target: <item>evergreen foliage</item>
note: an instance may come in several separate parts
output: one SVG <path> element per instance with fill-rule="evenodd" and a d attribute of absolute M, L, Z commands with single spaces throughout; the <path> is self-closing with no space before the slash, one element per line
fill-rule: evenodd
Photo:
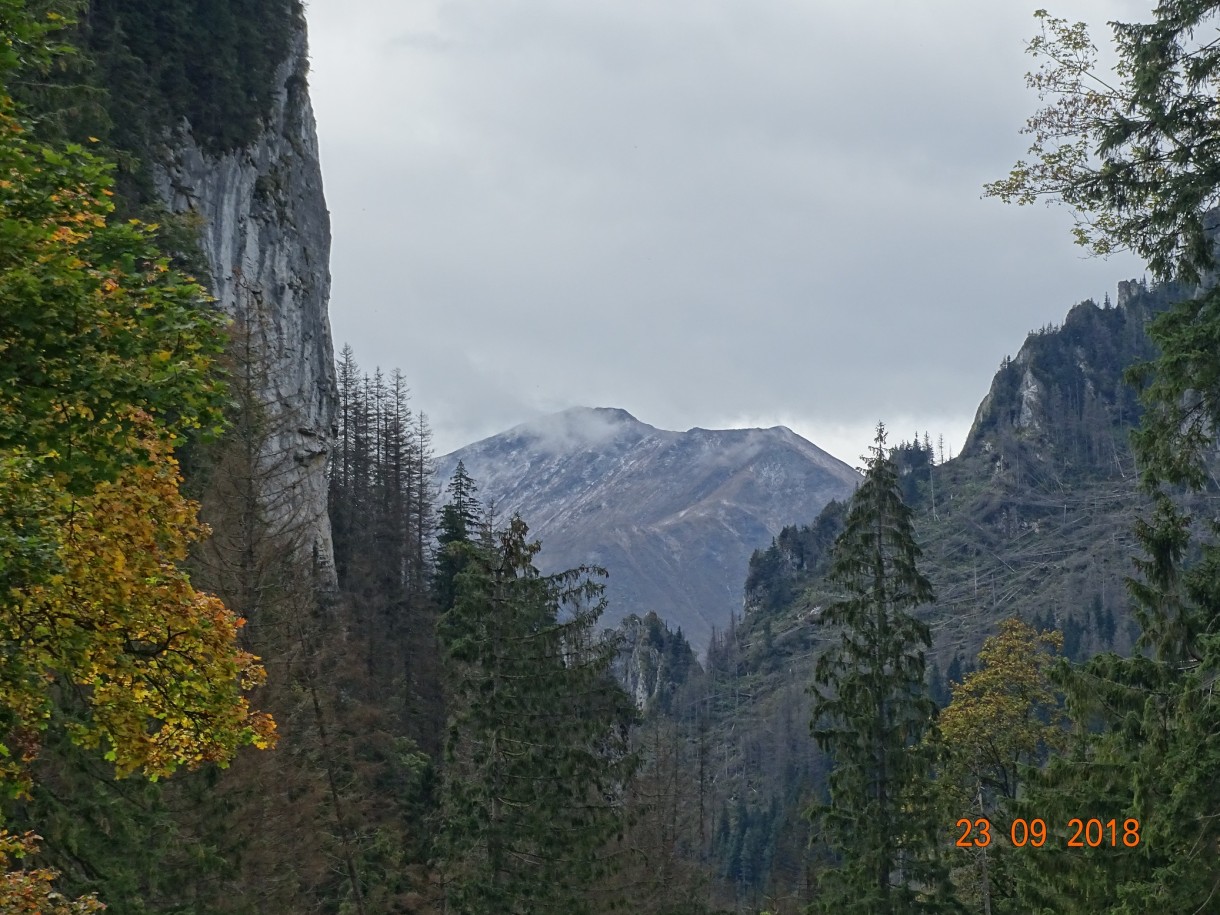
<path fill-rule="evenodd" d="M 932 771 L 932 756 L 920 743 L 932 724 L 935 710 L 925 686 L 925 651 L 931 643 L 928 627 L 910 612 L 934 599 L 931 585 L 916 567 L 920 552 L 914 539 L 910 509 L 902 502 L 897 466 L 887 451 L 884 427 L 879 425 L 864 479 L 849 507 L 844 529 L 836 541 L 829 576 L 843 596 L 825 609 L 824 622 L 840 628 L 840 637 L 819 658 L 814 672 L 814 719 L 810 728 L 820 748 L 834 760 L 829 779 L 829 803 L 812 808 L 821 838 L 840 860 L 820 877 L 816 908 L 822 912 L 891 915 L 895 913 L 945 911 L 945 869 L 938 859 L 939 825 L 926 787 Z"/>
<path fill-rule="evenodd" d="M 432 849 L 426 817 L 435 805 L 434 786 L 441 749 L 444 718 L 440 661 L 435 634 L 436 611 L 428 590 L 435 509 L 431 433 L 425 413 L 412 411 L 405 379 L 400 372 L 363 374 L 350 347 L 344 346 L 337 364 L 340 412 L 331 462 L 329 503 L 340 592 L 319 635 L 318 650 L 332 665 L 318 681 L 318 704 L 311 716 L 327 728 L 322 752 L 331 754 L 334 781 L 327 784 L 338 839 L 351 845 L 349 888 L 340 893 L 323 885 L 323 898 L 372 912 L 418 903 L 427 893 L 426 863 Z"/>
<path fill-rule="evenodd" d="M 709 915 L 708 891 L 711 881 L 699 854 L 708 819 L 707 795 L 708 749 L 706 741 L 697 740 L 697 731 L 663 718 L 655 718 L 636 730 L 633 744 L 641 764 L 624 797 L 627 814 L 623 835 L 613 846 L 617 871 L 597 891 L 613 902 L 621 902 L 618 908 L 605 907 L 609 910 L 656 915 Z"/>
<path fill-rule="evenodd" d="M 1143 383 L 1144 420 L 1135 440 L 1143 481 L 1156 506 L 1135 528 L 1143 551 L 1131 588 L 1142 629 L 1141 653 L 1126 659 L 1108 654 L 1063 677 L 1070 711 L 1083 728 L 1066 759 L 1055 760 L 1030 791 L 1030 800 L 1060 819 L 1086 807 L 1093 817 L 1139 820 L 1140 842 L 1133 847 L 1087 849 L 1085 854 L 1061 856 L 1025 876 L 1028 911 L 1085 912 L 1208 911 L 1220 892 L 1212 863 L 1220 838 L 1220 760 L 1212 685 L 1220 651 L 1214 632 L 1220 613 L 1220 530 L 1213 521 L 1193 522 L 1181 499 L 1182 489 L 1216 491 L 1207 467 L 1214 456 L 1220 408 L 1220 287 L 1216 287 L 1215 207 L 1220 189 L 1215 98 L 1220 48 L 1203 36 L 1215 25 L 1220 5 L 1198 0 L 1167 0 L 1156 7 L 1151 23 L 1112 23 L 1120 63 L 1118 80 L 1097 80 L 1096 53 L 1085 28 L 1039 13 L 1044 29 L 1030 49 L 1045 62 L 1028 80 L 1050 103 L 1030 120 L 1032 162 L 1023 162 L 988 192 L 1024 203 L 1042 195 L 1064 201 L 1078 213 L 1077 241 L 1100 253 L 1125 247 L 1146 258 L 1157 281 L 1204 285 L 1154 321 L 1149 332 L 1161 352 L 1133 376 Z"/>
<path fill-rule="evenodd" d="M 771 614 L 790 605 L 799 592 L 802 583 L 825 573 L 832 546 L 842 529 L 847 507 L 846 503 L 831 500 L 823 509 L 812 525 L 790 525 L 783 528 L 766 550 L 756 550 L 751 556 L 745 587 L 748 603 L 763 613 Z"/>
<path fill-rule="evenodd" d="M 259 134 L 277 91 L 276 70 L 287 57 L 292 32 L 301 27 L 302 8 L 296 0 L 89 0 L 87 13 L 81 20 L 82 41 L 109 96 L 107 106 L 112 126 L 110 139 L 118 148 L 146 160 L 165 130 L 187 119 L 199 144 L 214 152 L 226 152 L 252 142 Z"/>
<path fill-rule="evenodd" d="M 437 528 L 437 554 L 432 584 L 434 601 L 441 612 L 451 609 L 456 599 L 458 577 L 466 564 L 469 553 L 460 546 L 472 542 L 483 521 L 482 508 L 477 498 L 478 484 L 468 475 L 463 462 L 459 462 L 446 488 L 449 499 L 442 507 Z"/>
<path fill-rule="evenodd" d="M 10 86 L 13 95 L 31 114 L 38 136 L 52 142 L 99 142 L 115 160 L 121 209 L 166 223 L 162 241 L 175 254 L 193 255 L 198 229 L 162 211 L 153 187 L 151 166 L 164 155 L 164 142 L 187 123 L 195 140 L 206 152 L 220 156 L 251 144 L 263 133 L 280 93 L 289 107 L 304 103 L 305 61 L 293 72 L 283 72 L 295 34 L 305 29 L 301 0 L 24 0 L 21 15 L 53 11 L 61 42 L 53 66 L 24 52 L 34 45 L 22 39 L 11 47 L 16 68 Z"/>
<path fill-rule="evenodd" d="M 455 605 L 441 616 L 438 628 L 450 682 L 450 712 L 446 748 L 440 845 L 449 909 L 474 915 L 592 912 L 588 891 L 605 867 L 605 846 L 623 826 L 623 794 L 635 763 L 626 743 L 634 709 L 625 693 L 607 677 L 617 646 L 594 635 L 594 626 L 603 609 L 602 586 L 593 578 L 600 570 L 582 568 L 543 577 L 532 564 L 540 545 L 528 541 L 526 524 L 514 516 L 506 532 L 483 531 L 478 542 L 461 544 L 469 559 L 458 577 Z"/>
<path fill-rule="evenodd" d="M 338 360 L 339 415 L 330 482 L 330 511 L 334 536 L 336 572 L 364 649 L 363 666 L 370 683 L 399 682 L 401 709 L 409 718 L 408 732 L 428 753 L 439 754 L 441 722 L 438 657 L 433 633 L 436 615 L 429 588 L 435 508 L 430 428 L 425 414 L 412 412 L 404 377 L 395 370 L 387 381 L 379 369 L 368 375 L 361 372 L 349 347 L 344 347 Z"/>

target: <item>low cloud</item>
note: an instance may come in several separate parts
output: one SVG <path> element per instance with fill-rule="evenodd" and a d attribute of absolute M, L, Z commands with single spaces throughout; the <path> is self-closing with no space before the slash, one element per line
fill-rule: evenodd
<path fill-rule="evenodd" d="M 1026 333 L 1143 271 L 1133 261 L 1084 261 L 1070 242 L 1066 212 L 1011 208 L 980 198 L 982 182 L 1001 176 L 1027 145 L 1016 132 L 1037 103 L 1020 79 L 1031 64 L 1022 47 L 1036 26 L 1030 12 L 1007 4 L 882 2 L 871 6 L 735 0 L 658 4 L 634 0 L 391 3 L 386 0 L 315 0 L 309 5 L 315 99 L 334 234 L 332 322 L 338 342 L 351 342 L 362 364 L 401 367 L 437 430 L 437 450 L 446 451 L 542 414 L 574 405 L 615 405 L 664 427 L 721 426 L 734 417 L 776 417 L 851 464 L 867 445 L 876 419 L 960 441 L 999 361 L 1018 349 Z M 1093 21 L 1146 12 L 1136 3 L 1072 0 L 1058 14 Z"/>

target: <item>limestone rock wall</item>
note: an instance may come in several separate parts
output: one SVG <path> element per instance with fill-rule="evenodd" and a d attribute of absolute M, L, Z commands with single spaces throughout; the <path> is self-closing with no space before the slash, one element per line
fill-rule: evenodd
<path fill-rule="evenodd" d="M 303 22 L 292 42 L 289 55 L 276 71 L 276 101 L 261 136 L 252 144 L 217 157 L 199 146 L 185 120 L 170 136 L 160 161 L 154 165 L 154 178 L 161 200 L 174 213 L 193 212 L 201 218 L 201 247 L 211 268 L 212 293 L 225 310 L 239 317 L 253 335 L 265 365 L 265 401 L 274 423 L 268 458 L 290 469 L 279 474 L 273 510 L 281 523 L 303 529 L 303 544 L 313 553 L 324 584 L 334 585 L 333 549 L 327 507 L 326 463 L 333 437 L 337 399 L 332 344 L 328 315 L 330 224 L 322 186 L 315 121 L 307 89 L 307 44 Z"/>

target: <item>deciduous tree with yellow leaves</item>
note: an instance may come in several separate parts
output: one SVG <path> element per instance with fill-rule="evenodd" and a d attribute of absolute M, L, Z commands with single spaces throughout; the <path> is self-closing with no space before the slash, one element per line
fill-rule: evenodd
<path fill-rule="evenodd" d="M 275 736 L 271 718 L 251 710 L 242 694 L 263 676 L 256 658 L 237 649 L 238 618 L 216 598 L 196 591 L 180 566 L 190 542 L 206 533 L 191 502 L 182 496 L 173 449 L 187 431 L 217 427 L 225 391 L 212 362 L 222 346 L 222 321 L 197 283 L 174 272 L 152 242 L 152 227 L 114 219 L 108 163 L 78 144 L 55 148 L 39 141 L 5 90 L 14 71 L 46 59 L 50 32 L 65 21 L 59 16 L 36 21 L 21 0 L 0 0 L 0 801 L 27 793 L 32 784 L 31 766 L 49 729 L 60 729 L 76 744 L 102 751 L 120 777 L 140 772 L 153 779 L 208 761 L 224 764 L 243 745 L 268 746 Z M 88 911 L 87 902 L 59 904 L 26 872 L 0 877 L 0 900 L 32 898 L 30 911 Z M 33 839 L 0 835 L 0 866 L 31 849 Z"/>
<path fill-rule="evenodd" d="M 1049 751 L 1061 749 L 1066 741 L 1065 723 L 1050 672 L 1064 641 L 1061 632 L 1039 632 L 1016 617 L 1002 621 L 999 632 L 985 640 L 979 655 L 980 667 L 952 687 L 952 700 L 939 716 L 939 732 L 935 739 L 941 764 L 938 785 L 946 825 L 965 820 L 974 835 L 980 817 L 990 824 L 985 832 L 969 840 L 957 853 L 953 876 L 960 900 L 974 910 L 991 914 L 1020 911 L 1008 871 L 1014 812 L 1011 804 L 1017 799 L 1026 767 L 1041 763 Z M 1017 826 L 1018 841 L 1028 842 L 1029 826 Z"/>

